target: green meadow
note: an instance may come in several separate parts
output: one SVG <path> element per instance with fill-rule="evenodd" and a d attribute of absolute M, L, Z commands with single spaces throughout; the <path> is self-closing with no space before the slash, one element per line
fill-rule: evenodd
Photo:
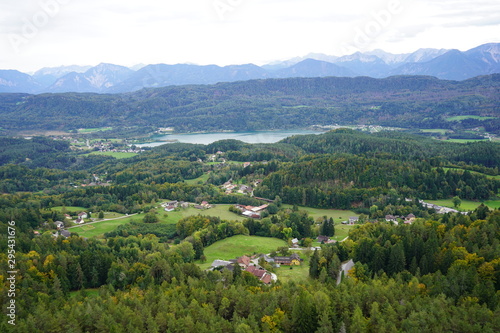
<path fill-rule="evenodd" d="M 144 214 L 135 215 L 119 219 L 97 222 L 90 224 L 79 225 L 79 226 L 68 228 L 68 231 L 78 233 L 79 236 L 88 238 L 102 236 L 106 233 L 114 230 L 117 226 L 132 222 L 133 221 L 142 221 Z"/>
<path fill-rule="evenodd" d="M 184 209 L 180 209 L 171 212 L 167 212 L 161 207 L 156 210 L 159 223 L 172 224 L 176 224 L 180 219 L 195 215 L 202 215 L 218 217 L 224 220 L 233 220 L 242 221 L 246 219 L 242 216 L 238 215 L 228 211 L 229 205 L 217 205 L 214 207 L 209 209 L 201 210 L 191 207 Z M 117 226 L 128 223 L 132 221 L 140 221 L 144 218 L 145 214 L 140 214 L 113 220 L 98 221 L 91 224 L 86 224 L 70 228 L 69 231 L 78 233 L 80 236 L 88 238 L 102 236 L 106 233 L 114 230 Z M 119 217 L 124 215 L 108 212 L 104 212 L 104 218 L 106 219 Z M 81 209 L 76 211 L 86 210 L 80 206 Z"/>
<path fill-rule="evenodd" d="M 263 253 L 267 254 L 275 250 L 280 247 L 287 246 L 287 244 L 284 240 L 273 238 L 253 236 L 237 235 L 217 242 L 204 249 L 204 254 L 206 258 L 206 263 L 200 263 L 200 268 L 205 269 L 209 268 L 212 262 L 217 259 L 226 260 L 234 259 L 241 256 Z"/>
<path fill-rule="evenodd" d="M 111 152 L 113 151 L 103 152 L 97 151 L 95 152 L 90 153 L 87 155 L 96 155 L 107 156 L 111 156 L 117 159 L 123 159 L 133 157 L 137 155 L 137 153 L 123 152 Z"/>
<path fill-rule="evenodd" d="M 470 211 L 475 209 L 482 203 L 478 202 L 461 199 L 461 204 L 457 209 L 457 210 L 462 211 Z M 453 204 L 451 199 L 445 199 L 443 200 L 423 200 L 426 202 L 434 204 L 445 207 L 454 208 L 455 208 Z"/>
<path fill-rule="evenodd" d="M 343 221 L 347 221 L 351 216 L 360 216 L 352 211 L 346 210 L 326 209 L 322 209 L 306 207 L 298 206 L 299 210 L 304 210 L 308 212 L 309 216 L 313 217 L 314 220 L 321 219 L 325 216 L 328 218 L 332 217 L 337 225 L 338 224 Z M 283 207 L 292 209 L 293 207 L 292 205 L 288 205 L 284 204 Z"/>
<path fill-rule="evenodd" d="M 209 179 L 209 175 L 210 174 L 206 173 L 201 176 L 197 178 L 194 179 L 184 180 L 185 183 L 191 185 L 204 184 Z"/>
<path fill-rule="evenodd" d="M 309 275 L 309 258 L 303 253 L 306 251 L 294 251 L 298 253 L 303 260 L 300 266 L 283 266 L 274 269 L 274 272 L 277 276 L 279 281 L 286 283 L 293 280 L 293 281 L 298 282 L 308 279 Z"/>
<path fill-rule="evenodd" d="M 462 116 L 455 116 L 447 118 L 446 117 L 446 121 L 459 121 L 467 119 L 485 120 L 496 119 L 496 117 L 486 117 L 470 115 L 466 115 Z"/>

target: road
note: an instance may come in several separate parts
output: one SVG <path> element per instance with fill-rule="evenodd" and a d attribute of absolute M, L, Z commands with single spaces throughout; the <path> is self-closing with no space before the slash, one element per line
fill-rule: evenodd
<path fill-rule="evenodd" d="M 343 263 L 342 263 L 338 278 L 337 279 L 337 285 L 341 283 L 342 272 L 344 273 L 344 277 L 347 277 L 348 275 L 348 271 L 353 268 L 355 264 L 354 263 L 352 259 L 347 262 Z"/>
<path fill-rule="evenodd" d="M 104 219 L 97 221 L 86 223 L 70 227 L 66 228 L 68 229 L 75 228 L 80 226 L 92 224 L 99 223 L 106 221 L 110 221 L 115 220 L 126 218 L 136 215 L 138 214 L 136 213 L 134 214 L 132 214 L 119 217 L 115 218 L 108 219 Z"/>

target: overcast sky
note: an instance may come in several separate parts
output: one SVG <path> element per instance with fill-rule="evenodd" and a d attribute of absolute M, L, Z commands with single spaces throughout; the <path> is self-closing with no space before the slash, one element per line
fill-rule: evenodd
<path fill-rule="evenodd" d="M 453 48 L 464 50 L 489 42 L 500 42 L 500 0 L 357 0 L 349 1 L 327 0 L 74 0 L 2 0 L 0 4 L 0 69 L 16 69 L 27 72 L 42 68 L 66 65 L 96 65 L 102 62 L 126 65 L 164 63 L 168 64 L 187 63 L 224 65 L 250 63 L 261 65 L 276 60 L 283 60 L 312 53 L 324 53 L 330 55 L 342 55 L 379 48 L 392 53 L 409 53 L 421 48 Z"/>

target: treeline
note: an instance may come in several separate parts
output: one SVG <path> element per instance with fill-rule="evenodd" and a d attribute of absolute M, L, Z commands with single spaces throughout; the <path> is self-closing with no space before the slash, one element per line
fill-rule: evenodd
<path fill-rule="evenodd" d="M 28 192 L 35 192 L 47 189 L 50 189 L 52 193 L 57 192 L 56 190 L 65 191 L 72 187 L 73 182 L 80 182 L 89 178 L 90 175 L 86 172 L 76 171 L 69 172 L 56 169 L 38 168 L 33 170 L 21 165 L 14 165 L 10 164 L 8 165 L 0 166 L 0 192 L 5 193 Z"/>
<path fill-rule="evenodd" d="M 442 293 L 456 302 L 472 298 L 492 309 L 498 309 L 500 298 L 497 292 L 500 288 L 500 248 L 498 244 L 498 236 L 500 228 L 500 214 L 498 210 L 490 213 L 486 206 L 481 206 L 470 216 L 458 214 L 453 215 L 445 214 L 440 221 L 431 221 L 396 227 L 380 224 L 368 224 L 350 233 L 350 239 L 354 242 L 352 258 L 362 264 L 356 266 L 355 276 L 361 279 L 368 279 L 375 274 L 387 273 L 390 277 L 399 274 L 418 277 L 425 287 L 427 293 L 437 296 Z"/>
<path fill-rule="evenodd" d="M 113 158 L 106 156 L 100 156 L 96 155 L 86 156 L 79 155 L 71 151 L 67 141 L 59 140 L 55 140 L 45 137 L 34 137 L 30 139 L 16 138 L 0 137 L 0 166 L 8 164 L 22 165 L 34 169 L 39 167 L 44 168 L 68 170 L 87 170 Z"/>
<path fill-rule="evenodd" d="M 434 166 L 444 166 L 443 163 L 464 163 L 468 165 L 477 165 L 487 168 L 496 168 L 498 174 L 498 162 L 500 158 L 500 145 L 490 142 L 480 142 L 463 144 L 446 142 L 414 135 L 398 132 L 382 132 L 370 134 L 346 129 L 339 129 L 320 135 L 293 136 L 280 142 L 291 144 L 301 148 L 309 154 L 330 154 L 345 153 L 383 159 L 391 158 L 406 161 L 426 159 Z"/>
<path fill-rule="evenodd" d="M 380 196 L 388 196 L 390 191 L 401 199 L 405 197 L 413 197 L 432 199 L 446 198 L 456 196 L 472 200 L 486 200 L 495 196 L 500 188 L 500 181 L 467 171 L 463 172 L 456 172 L 451 169 L 445 172 L 442 168 L 433 169 L 430 163 L 421 160 L 404 162 L 394 159 L 369 158 L 352 155 L 334 155 L 330 156 L 320 155 L 318 156 L 303 156 L 299 162 L 283 166 L 279 171 L 272 173 L 265 178 L 262 184 L 254 192 L 256 196 L 262 197 L 273 198 L 278 194 L 286 203 L 325 208 L 341 208 L 346 209 L 359 205 L 369 208 L 374 199 Z"/>
<path fill-rule="evenodd" d="M 357 123 L 420 128 L 448 128 L 455 125 L 445 120 L 451 115 L 495 115 L 499 95 L 498 73 L 486 77 L 459 82 L 445 81 L 430 77 L 408 76 L 399 76 L 382 79 L 360 78 L 300 78 L 257 80 L 202 86 L 167 87 L 156 89 L 145 89 L 133 93 L 109 95 L 67 93 L 34 95 L 8 94 L 0 95 L 1 127 L 8 129 L 62 129 L 91 128 L 109 126 L 117 127 L 138 126 L 172 126 L 181 131 L 253 130 L 297 128 L 313 125 L 330 125 L 334 123 L 353 124 Z"/>

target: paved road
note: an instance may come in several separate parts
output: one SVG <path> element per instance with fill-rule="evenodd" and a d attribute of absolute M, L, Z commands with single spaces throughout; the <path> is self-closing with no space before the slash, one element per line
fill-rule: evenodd
<path fill-rule="evenodd" d="M 138 214 L 136 213 L 134 214 L 132 214 L 120 217 L 108 219 L 103 219 L 98 221 L 90 222 L 74 226 L 66 228 L 69 229 L 85 225 L 93 224 L 102 222 L 107 221 L 116 220 L 130 217 Z"/>
<path fill-rule="evenodd" d="M 340 284 L 342 275 L 342 272 L 344 272 L 344 277 L 347 277 L 348 275 L 348 271 L 354 267 L 354 263 L 352 259 L 347 262 L 343 263 L 342 264 L 341 269 L 339 273 L 339 275 L 337 279 L 337 285 Z"/>

